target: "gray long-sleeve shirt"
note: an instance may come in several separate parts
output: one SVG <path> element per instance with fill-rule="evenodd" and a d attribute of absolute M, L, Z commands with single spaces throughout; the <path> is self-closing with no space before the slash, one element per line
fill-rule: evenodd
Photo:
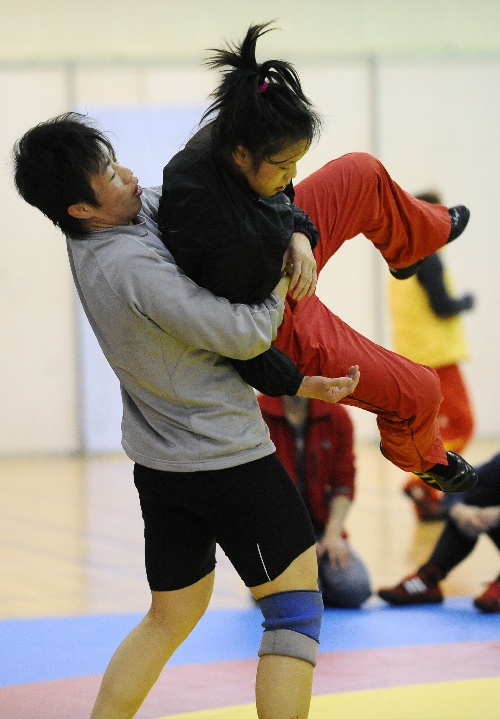
<path fill-rule="evenodd" d="M 138 223 L 68 238 L 67 245 L 74 281 L 88 319 L 106 357 L 120 382 L 123 405 L 122 444 L 127 455 L 134 461 L 154 469 L 189 472 L 230 467 L 258 459 L 275 451 L 259 409 L 253 389 L 243 381 L 225 357 L 247 359 L 264 352 L 275 337 L 283 315 L 283 304 L 274 293 L 260 305 L 232 304 L 195 284 L 179 270 L 159 237 L 156 223 L 159 188 L 144 189 Z"/>

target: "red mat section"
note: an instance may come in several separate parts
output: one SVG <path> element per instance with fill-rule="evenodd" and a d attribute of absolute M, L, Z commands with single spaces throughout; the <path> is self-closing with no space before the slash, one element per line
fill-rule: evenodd
<path fill-rule="evenodd" d="M 417 684 L 496 677 L 500 676 L 500 642 L 471 642 L 394 647 L 320 654 L 315 674 L 313 691 L 314 695 Z M 170 667 L 165 670 L 137 715 L 137 719 L 153 719 L 178 713 L 250 703 L 254 702 L 255 659 L 228 662 L 206 663 Z M 43 715 L 44 719 L 88 719 L 100 682 L 101 676 L 85 676 L 69 679 L 13 686 L 0 689 L 0 715 L 6 719 L 30 719 Z"/>

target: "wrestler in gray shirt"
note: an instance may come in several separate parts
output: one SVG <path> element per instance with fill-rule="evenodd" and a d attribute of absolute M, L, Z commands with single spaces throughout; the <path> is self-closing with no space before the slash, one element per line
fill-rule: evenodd
<path fill-rule="evenodd" d="M 232 304 L 197 285 L 180 271 L 160 238 L 156 223 L 160 188 L 144 189 L 137 224 L 122 226 L 68 238 L 67 247 L 74 280 L 85 312 L 107 360 L 120 381 L 123 404 L 122 445 L 130 459 L 147 467 L 167 471 L 215 470 L 256 460 L 275 451 L 267 427 L 263 421 L 253 389 L 241 379 L 225 357 L 245 360 L 266 351 L 275 337 L 283 315 L 283 303 L 274 293 L 260 305 Z"/>

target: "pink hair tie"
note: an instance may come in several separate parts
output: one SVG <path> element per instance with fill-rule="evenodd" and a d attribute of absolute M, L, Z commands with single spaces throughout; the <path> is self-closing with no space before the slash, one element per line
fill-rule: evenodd
<path fill-rule="evenodd" d="M 265 81 L 260 85 L 258 87 L 258 91 L 259 93 L 263 93 L 268 87 L 268 83 L 269 82 Z"/>

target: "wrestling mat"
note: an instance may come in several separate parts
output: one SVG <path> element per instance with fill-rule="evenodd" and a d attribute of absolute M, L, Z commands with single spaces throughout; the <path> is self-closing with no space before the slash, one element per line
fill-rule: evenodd
<path fill-rule="evenodd" d="M 469 597 L 448 597 L 442 605 L 392 608 L 376 600 L 360 610 L 325 610 L 318 664 L 315 673 L 310 719 L 360 719 L 367 716 L 371 719 L 498 719 L 500 715 L 500 614 L 484 615 L 476 612 Z M 4 719 L 88 719 L 108 659 L 123 637 L 142 617 L 138 614 L 122 614 L 0 621 L 0 716 Z M 246 609 L 209 610 L 188 639 L 173 657 L 136 717 L 142 719 L 256 719 L 253 691 L 262 618 L 259 610 L 252 605 Z"/>

